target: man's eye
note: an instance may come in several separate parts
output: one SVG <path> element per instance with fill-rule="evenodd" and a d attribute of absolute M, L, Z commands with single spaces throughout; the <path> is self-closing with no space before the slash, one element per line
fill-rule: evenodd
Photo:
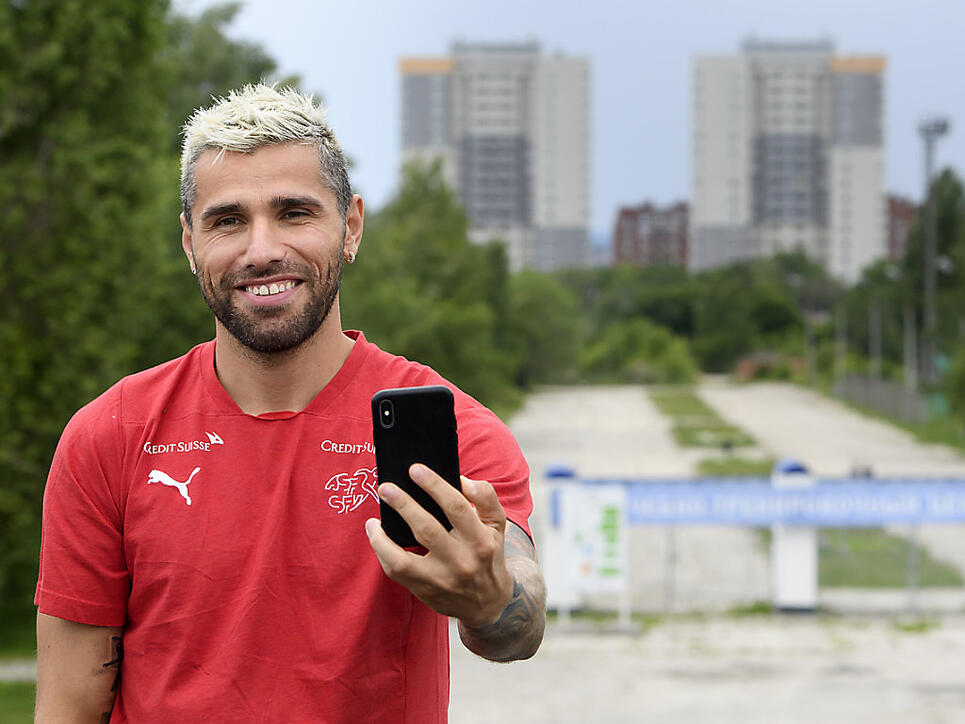
<path fill-rule="evenodd" d="M 304 210 L 298 209 L 289 209 L 284 214 L 284 218 L 293 219 L 303 217 L 309 215 Z"/>
<path fill-rule="evenodd" d="M 217 220 L 214 225 L 219 227 L 232 226 L 238 224 L 239 220 L 235 217 L 229 217 L 223 217 Z"/>

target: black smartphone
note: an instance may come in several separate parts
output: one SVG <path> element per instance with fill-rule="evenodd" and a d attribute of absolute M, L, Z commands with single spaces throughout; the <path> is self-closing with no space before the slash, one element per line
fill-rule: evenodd
<path fill-rule="evenodd" d="M 372 399 L 373 435 L 379 483 L 392 482 L 399 486 L 449 530 L 453 527 L 438 504 L 409 477 L 409 467 L 415 463 L 422 463 L 438 474 L 457 490 L 461 490 L 457 432 L 452 391 L 444 385 L 379 390 Z M 382 527 L 391 539 L 402 547 L 419 546 L 407 522 L 392 508 L 380 499 L 380 514 Z"/>

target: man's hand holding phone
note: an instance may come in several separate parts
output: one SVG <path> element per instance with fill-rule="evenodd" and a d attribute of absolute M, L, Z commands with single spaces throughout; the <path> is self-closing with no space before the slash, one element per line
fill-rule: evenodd
<path fill-rule="evenodd" d="M 442 509 L 452 526 L 450 531 L 396 484 L 383 482 L 378 491 L 381 499 L 399 513 L 411 528 L 418 542 L 427 552 L 422 554 L 402 548 L 389 538 L 377 518 L 367 519 L 365 527 L 369 540 L 386 574 L 440 614 L 457 618 L 467 626 L 478 627 L 496 622 L 513 596 L 514 583 L 504 559 L 505 513 L 491 484 L 462 477 L 462 493 L 424 465 L 416 463 L 409 468 L 410 479 L 431 496 Z"/>

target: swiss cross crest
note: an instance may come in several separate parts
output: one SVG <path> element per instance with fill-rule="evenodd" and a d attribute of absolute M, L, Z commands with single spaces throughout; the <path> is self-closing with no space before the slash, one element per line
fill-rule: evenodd
<path fill-rule="evenodd" d="M 376 468 L 369 469 L 363 468 L 351 473 L 339 473 L 331 477 L 325 485 L 325 490 L 333 492 L 328 501 L 329 505 L 340 514 L 348 513 L 357 509 L 365 500 L 369 496 L 378 503 L 378 496 L 376 491 L 377 481 Z"/>

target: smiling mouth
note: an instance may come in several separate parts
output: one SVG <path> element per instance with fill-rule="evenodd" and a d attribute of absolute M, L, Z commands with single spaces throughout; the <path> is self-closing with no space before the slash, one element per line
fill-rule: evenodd
<path fill-rule="evenodd" d="M 282 293 L 291 289 L 300 282 L 293 280 L 287 280 L 279 283 L 245 286 L 244 290 L 256 296 L 271 296 Z"/>

